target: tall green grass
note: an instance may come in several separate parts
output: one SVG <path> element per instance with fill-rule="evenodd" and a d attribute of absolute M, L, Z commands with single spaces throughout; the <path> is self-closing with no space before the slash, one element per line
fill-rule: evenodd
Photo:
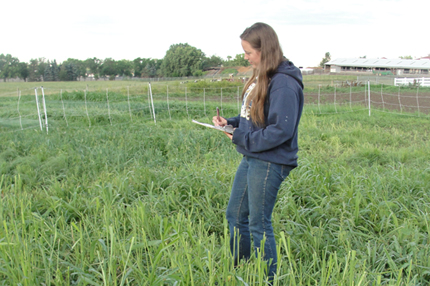
<path fill-rule="evenodd" d="M 61 104 L 50 111 L 50 133 L 41 132 L 38 127 L 21 130 L 2 126 L 0 150 L 0 285 L 265 285 L 264 263 L 255 257 L 234 270 L 229 254 L 227 225 L 224 215 L 234 174 L 241 157 L 223 133 L 191 123 L 192 119 L 208 122 L 218 103 L 208 103 L 207 118 L 202 112 L 201 102 L 187 102 L 175 100 L 170 107 L 175 113 L 171 120 L 164 102 L 156 102 L 157 123 L 152 122 L 148 109 L 135 100 L 131 120 L 126 105 L 123 112 L 112 112 L 110 120 L 103 106 L 89 105 L 90 125 L 84 111 L 80 110 L 68 118 L 69 127 L 62 116 Z M 365 111 L 338 108 L 338 114 L 320 115 L 317 107 L 307 106 L 300 125 L 300 140 L 299 165 L 281 187 L 273 216 L 273 223 L 278 244 L 279 266 L 274 285 L 426 285 L 430 282 L 429 215 L 430 163 L 428 119 L 376 112 L 369 117 Z M 236 103 L 223 105 L 224 116 L 237 115 Z M 65 98 L 65 104 L 82 106 L 80 98 Z M 122 108 L 120 103 L 111 105 L 114 110 Z M 322 106 L 325 111 L 332 111 L 333 106 Z"/>

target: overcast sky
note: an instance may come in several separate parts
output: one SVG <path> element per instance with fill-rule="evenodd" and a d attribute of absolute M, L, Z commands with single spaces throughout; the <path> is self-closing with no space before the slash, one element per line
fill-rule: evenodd
<path fill-rule="evenodd" d="M 180 43 L 187 43 L 201 50 L 208 56 L 217 55 L 224 59 L 242 52 L 239 36 L 245 28 L 256 22 L 264 22 L 272 26 L 277 33 L 285 55 L 298 66 L 308 67 L 317 66 L 326 52 L 330 52 L 332 59 L 348 57 L 387 58 L 396 58 L 403 56 L 421 57 L 430 54 L 430 40 L 428 35 L 429 19 L 426 0 L 363 0 L 357 1 L 321 0 L 260 0 L 237 1 L 233 0 L 202 1 L 186 0 L 165 1 L 161 0 L 122 1 L 78 0 L 73 1 L 23 0 L 21 1 L 10 1 L 0 4 L 0 53 L 9 54 L 27 63 L 30 59 L 42 57 L 59 62 L 72 58 L 83 60 L 94 57 L 101 59 L 110 57 L 116 60 L 126 59 L 132 60 L 138 57 L 149 58 L 163 58 L 170 45 Z"/>

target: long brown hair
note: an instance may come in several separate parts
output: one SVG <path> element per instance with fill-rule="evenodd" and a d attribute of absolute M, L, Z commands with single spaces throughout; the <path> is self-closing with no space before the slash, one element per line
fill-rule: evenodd
<path fill-rule="evenodd" d="M 254 124 L 261 126 L 265 125 L 264 105 L 266 100 L 268 87 L 270 79 L 276 71 L 278 66 L 284 59 L 283 53 L 276 33 L 271 26 L 258 22 L 249 27 L 240 35 L 240 39 L 248 42 L 252 48 L 260 52 L 261 54 L 260 63 L 258 67 L 253 70 L 253 75 L 246 83 L 242 92 L 242 98 L 250 85 L 257 79 L 256 85 L 252 91 L 248 96 L 246 104 L 247 106 L 252 100 L 251 113 L 251 118 Z"/>

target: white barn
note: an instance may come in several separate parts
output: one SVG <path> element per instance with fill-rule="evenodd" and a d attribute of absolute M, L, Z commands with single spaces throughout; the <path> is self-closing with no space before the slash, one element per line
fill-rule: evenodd
<path fill-rule="evenodd" d="M 418 74 L 423 74 L 427 75 L 430 74 L 430 60 L 424 59 L 417 60 L 405 59 L 377 59 L 355 58 L 340 58 L 327 62 L 324 68 L 332 73 L 349 72 L 370 72 L 374 74 L 391 75 Z"/>

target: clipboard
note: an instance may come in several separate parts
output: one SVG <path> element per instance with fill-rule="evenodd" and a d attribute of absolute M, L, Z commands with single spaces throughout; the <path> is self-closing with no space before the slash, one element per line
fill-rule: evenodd
<path fill-rule="evenodd" d="M 209 128 L 215 129 L 221 131 L 226 132 L 230 134 L 233 134 L 234 129 L 232 125 L 220 126 L 215 126 L 210 124 L 204 123 L 194 120 L 192 120 L 192 122 Z"/>

